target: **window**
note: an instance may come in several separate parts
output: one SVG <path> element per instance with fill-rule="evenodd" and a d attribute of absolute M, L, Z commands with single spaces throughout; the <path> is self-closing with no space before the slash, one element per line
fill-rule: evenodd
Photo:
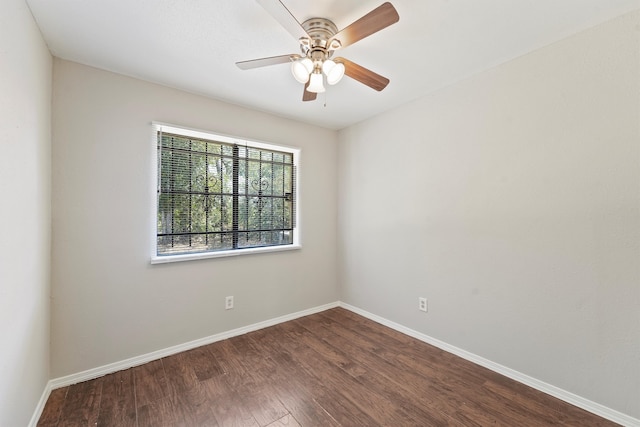
<path fill-rule="evenodd" d="M 155 251 L 151 262 L 161 262 L 219 256 L 278 249 L 299 248 L 296 212 L 296 178 L 299 150 L 262 143 L 243 141 L 223 136 L 162 125 L 154 125 L 154 139 L 157 171 L 156 182 Z"/>

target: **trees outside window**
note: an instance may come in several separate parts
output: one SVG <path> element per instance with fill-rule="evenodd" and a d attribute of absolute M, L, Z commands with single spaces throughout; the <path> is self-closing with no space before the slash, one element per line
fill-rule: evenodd
<path fill-rule="evenodd" d="M 196 137 L 178 132 L 173 127 L 170 131 L 160 128 L 156 131 L 158 171 L 156 257 L 176 255 L 241 250 L 250 248 L 293 245 L 296 230 L 295 199 L 296 153 L 279 147 L 229 141 L 226 137 Z"/>

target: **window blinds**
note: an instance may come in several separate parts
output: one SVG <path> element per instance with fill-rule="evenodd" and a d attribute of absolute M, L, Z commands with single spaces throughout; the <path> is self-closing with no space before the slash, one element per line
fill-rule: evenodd
<path fill-rule="evenodd" d="M 295 210 L 294 189 L 295 169 L 293 153 L 256 147 L 246 144 L 238 144 L 165 132 L 157 130 L 158 168 L 157 239 L 157 255 L 161 256 L 293 244 Z"/>

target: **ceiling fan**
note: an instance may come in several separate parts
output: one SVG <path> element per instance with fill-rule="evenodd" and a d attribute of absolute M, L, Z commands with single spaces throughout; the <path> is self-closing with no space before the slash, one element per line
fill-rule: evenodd
<path fill-rule="evenodd" d="M 243 70 L 291 62 L 291 69 L 295 79 L 304 84 L 303 101 L 315 100 L 318 93 L 326 91 L 323 84 L 325 76 L 328 84 L 334 85 L 345 75 L 354 79 L 378 91 L 382 90 L 389 84 L 389 79 L 342 57 L 332 58 L 335 51 L 361 40 L 399 21 L 399 15 L 391 3 L 387 2 L 376 8 L 340 31 L 331 20 L 324 18 L 311 18 L 300 24 L 280 0 L 257 0 L 283 27 L 299 41 L 301 54 L 290 54 L 238 62 L 235 64 Z"/>

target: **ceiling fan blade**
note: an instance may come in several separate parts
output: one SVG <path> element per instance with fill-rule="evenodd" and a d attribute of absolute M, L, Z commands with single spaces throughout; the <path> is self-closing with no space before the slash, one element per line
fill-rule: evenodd
<path fill-rule="evenodd" d="M 378 91 L 382 90 L 389 84 L 389 79 L 344 58 L 335 58 L 334 62 L 344 64 L 345 68 L 345 75 L 358 81 Z"/>
<path fill-rule="evenodd" d="M 304 87 L 302 100 L 305 101 L 312 101 L 316 99 L 317 97 L 317 93 L 313 92 L 309 92 L 307 89 L 310 83 L 309 80 L 305 85 Z"/>
<path fill-rule="evenodd" d="M 297 40 L 304 38 L 310 38 L 309 36 L 301 25 L 293 15 L 280 0 L 257 0 L 260 5 L 288 31 Z"/>
<path fill-rule="evenodd" d="M 387 2 L 373 10 L 334 35 L 333 38 L 339 40 L 342 47 L 346 47 L 379 31 L 399 21 L 399 15 L 394 7 L 391 3 Z"/>
<path fill-rule="evenodd" d="M 276 56 L 244 61 L 236 62 L 236 64 L 239 68 L 244 70 L 267 66 L 280 64 L 284 63 L 288 63 L 296 59 L 300 58 L 300 55 L 294 54 L 284 55 Z"/>

